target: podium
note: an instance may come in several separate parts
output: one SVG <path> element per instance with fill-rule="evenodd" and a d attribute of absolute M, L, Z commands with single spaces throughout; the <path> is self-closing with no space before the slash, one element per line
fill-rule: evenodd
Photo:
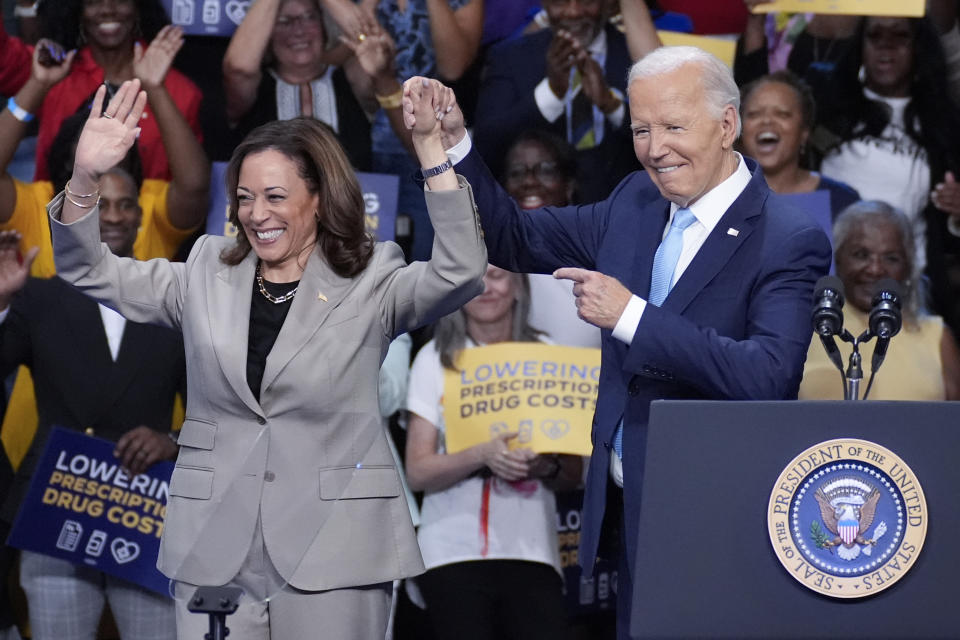
<path fill-rule="evenodd" d="M 960 606 L 957 574 L 960 560 L 960 403 L 882 402 L 735 402 L 659 401 L 651 405 L 634 583 L 631 633 L 638 638 L 696 637 L 763 638 L 927 638 L 960 637 Z M 792 459 L 812 446 L 838 437 L 868 440 L 896 453 L 914 472 L 926 498 L 927 529 L 923 546 L 909 570 L 893 585 L 869 597 L 838 599 L 809 590 L 782 565 L 773 548 L 766 521 L 773 487 Z"/>

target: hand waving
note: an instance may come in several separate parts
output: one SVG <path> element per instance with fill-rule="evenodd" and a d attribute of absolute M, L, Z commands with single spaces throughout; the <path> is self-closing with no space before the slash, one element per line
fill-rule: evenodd
<path fill-rule="evenodd" d="M 145 50 L 139 42 L 135 43 L 133 67 L 135 77 L 139 79 L 145 89 L 149 90 L 162 85 L 176 55 L 184 43 L 183 30 L 180 26 L 165 25 Z"/>
<path fill-rule="evenodd" d="M 106 171 L 120 162 L 132 146 L 139 135 L 140 129 L 138 125 L 146 103 L 146 93 L 140 90 L 140 81 L 136 79 L 123 83 L 104 112 L 102 107 L 107 89 L 102 85 L 96 92 L 89 117 L 85 124 L 78 141 L 75 154 L 74 177 L 81 175 L 95 182 Z"/>
<path fill-rule="evenodd" d="M 0 311 L 7 308 L 13 295 L 23 287 L 29 274 L 32 263 L 39 251 L 39 247 L 33 247 L 21 261 L 19 253 L 19 244 L 22 237 L 18 231 L 0 231 Z"/>

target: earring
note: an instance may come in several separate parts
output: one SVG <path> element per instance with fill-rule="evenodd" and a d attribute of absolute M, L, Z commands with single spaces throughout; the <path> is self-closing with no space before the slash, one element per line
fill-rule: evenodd
<path fill-rule="evenodd" d="M 859 68 L 858 73 L 858 79 L 860 83 L 861 84 L 865 84 L 866 80 L 866 75 L 865 68 L 862 64 Z"/>

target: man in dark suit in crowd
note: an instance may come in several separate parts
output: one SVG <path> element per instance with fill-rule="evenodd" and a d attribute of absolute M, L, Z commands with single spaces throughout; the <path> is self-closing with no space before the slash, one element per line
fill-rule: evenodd
<path fill-rule="evenodd" d="M 129 322 L 110 308 L 100 306 L 57 277 L 46 280 L 27 278 L 36 248 L 21 261 L 17 259 L 19 232 L 0 232 L 0 376 L 6 376 L 20 364 L 30 367 L 35 386 L 39 418 L 38 430 L 14 480 L 13 486 L 0 512 L 5 531 L 10 526 L 53 425 L 70 428 L 118 442 L 115 453 L 131 476 L 144 471 L 157 460 L 174 458 L 178 450 L 170 431 L 175 395 L 186 388 L 184 349 L 179 334 L 164 328 Z M 20 579 L 27 596 L 32 635 L 37 639 L 81 639 L 95 636 L 105 599 L 109 604 L 123 639 L 173 640 L 175 636 L 173 600 L 122 580 L 56 558 L 25 551 L 21 553 Z M 128 172 L 118 167 L 103 176 L 100 187 L 101 239 L 116 255 L 130 257 L 141 219 L 136 183 Z"/>
<path fill-rule="evenodd" d="M 757 164 L 732 149 L 740 131 L 739 92 L 729 69 L 715 57 L 694 47 L 661 47 L 633 66 L 628 79 L 631 127 L 636 155 L 646 171 L 629 174 L 605 200 L 591 205 L 523 211 L 500 188 L 472 147 L 456 108 L 443 116 L 448 155 L 473 187 L 492 264 L 516 271 L 546 273 L 573 280 L 579 316 L 602 329 L 602 365 L 599 396 L 592 430 L 593 452 L 586 485 L 579 557 L 587 572 L 608 545 L 601 545 L 601 533 L 619 529 L 618 636 L 628 637 L 649 405 L 655 399 L 778 400 L 796 398 L 811 332 L 809 319 L 814 284 L 830 267 L 831 247 L 825 235 L 807 215 L 774 201 Z"/>
<path fill-rule="evenodd" d="M 626 121 L 625 79 L 631 62 L 625 35 L 607 23 L 609 3 L 604 0 L 546 0 L 542 3 L 549 20 L 549 28 L 496 46 L 490 50 L 479 93 L 476 113 L 475 140 L 479 152 L 497 175 L 501 174 L 501 162 L 509 146 L 519 133 L 529 129 L 547 130 L 565 139 L 578 149 L 578 180 L 582 198 L 588 201 L 604 197 L 634 167 Z M 644 25 L 651 32 L 643 34 L 642 41 L 654 43 L 659 41 L 648 20 Z"/>

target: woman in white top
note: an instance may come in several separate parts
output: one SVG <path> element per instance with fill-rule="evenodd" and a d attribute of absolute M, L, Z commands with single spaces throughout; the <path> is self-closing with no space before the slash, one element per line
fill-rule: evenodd
<path fill-rule="evenodd" d="M 820 171 L 853 187 L 866 199 L 885 201 L 904 212 L 913 226 L 918 267 L 930 276 L 934 310 L 956 330 L 960 327 L 960 294 L 955 283 L 960 281 L 949 272 L 960 269 L 960 227 L 960 185 L 954 180 L 960 170 L 960 111 L 947 92 L 947 64 L 936 29 L 928 19 L 869 17 L 863 21 L 857 33 L 859 45 L 847 59 L 838 64 L 829 82 L 818 87 L 817 104 L 823 108 L 819 121 L 822 126 L 813 143 L 826 150 Z"/>
<path fill-rule="evenodd" d="M 556 527 L 556 508 L 553 490 L 574 487 L 580 480 L 581 460 L 578 456 L 537 455 L 526 449 L 509 450 L 509 436 L 503 436 L 454 454 L 446 453 L 442 398 L 445 369 L 455 369 L 455 358 L 462 349 L 504 341 L 538 341 L 539 333 L 528 325 L 529 289 L 525 276 L 489 266 L 484 279 L 485 292 L 437 323 L 435 337 L 420 350 L 411 369 L 408 397 L 409 418 L 406 451 L 407 478 L 413 490 L 425 491 L 418 537 L 427 572 L 417 580 L 439 639 L 564 638 L 566 631 Z"/>

